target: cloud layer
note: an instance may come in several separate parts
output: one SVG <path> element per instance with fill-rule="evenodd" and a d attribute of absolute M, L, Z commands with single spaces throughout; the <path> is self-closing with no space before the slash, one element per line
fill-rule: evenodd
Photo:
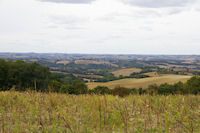
<path fill-rule="evenodd" d="M 0 52 L 35 52 L 76 53 L 97 53 L 102 54 L 106 53 L 121 54 L 198 54 L 200 50 L 199 41 L 200 31 L 200 0 L 19 0 L 0 0 L 0 20 Z"/>
<path fill-rule="evenodd" d="M 73 4 L 80 3 L 78 4 L 82 3 L 82 4 L 86 3 L 90 3 L 95 0 L 39 0 L 42 2 L 48 2 L 61 3 L 75 3 Z"/>
<path fill-rule="evenodd" d="M 181 7 L 186 5 L 187 4 L 192 3 L 196 0 L 121 0 L 124 2 L 132 5 L 141 7 L 154 8 L 170 7 Z"/>

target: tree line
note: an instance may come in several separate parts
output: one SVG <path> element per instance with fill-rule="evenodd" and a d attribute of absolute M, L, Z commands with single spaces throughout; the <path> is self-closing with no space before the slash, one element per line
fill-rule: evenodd
<path fill-rule="evenodd" d="M 175 84 L 171 85 L 166 83 L 159 85 L 154 84 L 149 86 L 148 89 L 137 88 L 131 89 L 126 88 L 118 86 L 113 89 L 109 89 L 108 87 L 102 86 L 98 86 L 90 91 L 84 81 L 77 78 L 72 75 L 56 74 L 50 72 L 48 67 L 42 66 L 37 63 L 27 63 L 23 61 L 8 61 L 0 59 L 0 91 L 6 91 L 12 89 L 19 91 L 33 90 L 43 92 L 56 92 L 70 94 L 97 94 L 101 95 L 108 94 L 123 96 L 121 97 L 131 94 L 138 94 L 142 95 L 143 94 L 158 95 L 181 94 L 200 94 L 200 76 L 195 76 L 190 79 L 185 83 L 179 82 Z"/>
<path fill-rule="evenodd" d="M 50 91 L 55 92 L 65 92 L 74 93 L 72 92 L 77 90 L 75 88 L 81 87 L 79 88 L 86 88 L 86 86 L 84 82 L 78 79 L 72 75 L 57 74 L 53 73 L 50 72 L 48 67 L 42 66 L 40 64 L 36 63 L 27 63 L 23 61 L 20 60 L 16 61 L 8 61 L 1 59 L 0 60 L 0 90 L 3 91 L 14 89 L 18 91 L 34 90 L 42 92 L 46 92 Z M 82 93 L 82 90 L 81 92 L 78 93 Z"/>
<path fill-rule="evenodd" d="M 139 88 L 135 88 L 131 89 L 123 87 L 118 86 L 113 89 L 112 90 L 107 87 L 103 86 L 98 86 L 92 90 L 90 90 L 90 93 L 99 94 L 108 94 L 117 95 L 123 97 L 132 94 L 137 94 L 141 95 L 145 94 L 152 95 L 173 95 L 178 94 L 182 95 L 189 94 L 193 94 L 195 95 L 200 94 L 200 77 L 198 76 L 194 76 L 185 83 L 180 82 L 170 85 L 172 84 L 165 83 L 160 85 L 154 84 L 153 85 L 149 85 L 147 89 Z"/>

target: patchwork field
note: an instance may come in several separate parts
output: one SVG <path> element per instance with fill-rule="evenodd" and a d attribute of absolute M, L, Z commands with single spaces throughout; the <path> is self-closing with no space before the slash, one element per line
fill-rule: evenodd
<path fill-rule="evenodd" d="M 95 75 L 90 75 L 78 74 L 73 74 L 74 76 L 79 77 L 92 78 L 103 78 L 103 76 Z"/>
<path fill-rule="evenodd" d="M 133 78 L 124 79 L 113 81 L 108 82 L 104 83 L 100 83 L 96 82 L 87 83 L 89 89 L 92 89 L 98 86 L 106 86 L 112 89 L 116 87 L 116 86 L 120 86 L 130 88 L 142 88 L 146 89 L 149 85 L 153 84 L 157 84 L 159 85 L 163 83 L 167 83 L 172 84 L 176 83 L 180 81 L 185 82 L 193 76 L 183 75 L 162 75 L 157 77 L 152 77 L 140 79 L 131 79 Z"/>
<path fill-rule="evenodd" d="M 62 64 L 66 65 L 70 63 L 70 61 L 68 60 L 62 60 L 64 61 L 59 61 L 55 63 L 58 64 Z"/>
<path fill-rule="evenodd" d="M 156 72 L 147 72 L 149 73 L 144 73 L 142 74 L 147 75 L 151 77 L 159 77 L 161 75 Z"/>
<path fill-rule="evenodd" d="M 118 65 L 110 63 L 109 61 L 102 61 L 88 60 L 75 60 L 75 62 L 74 60 L 75 64 L 82 64 L 86 65 L 90 64 L 103 65 L 105 64 L 108 65 L 115 67 L 118 67 Z"/>
<path fill-rule="evenodd" d="M 74 133 L 199 133 L 200 129 L 200 121 L 199 117 L 200 103 L 200 96 L 194 96 L 190 95 L 186 96 L 177 95 L 169 96 L 153 96 L 145 95 L 141 96 L 137 95 L 133 95 L 123 98 L 113 96 L 79 95 L 80 96 L 51 93 L 45 93 L 27 92 L 21 93 L 12 91 L 10 92 L 0 92 L 0 133 L 23 133 L 27 132 L 38 133 L 43 133 L 51 132 L 55 133 L 59 132 Z"/>
<path fill-rule="evenodd" d="M 114 73 L 114 76 L 119 77 L 120 75 L 124 76 L 128 76 L 132 73 L 134 72 L 138 73 L 136 72 L 141 72 L 142 70 L 138 68 L 128 68 L 126 69 L 120 69 L 112 72 L 113 75 Z"/>

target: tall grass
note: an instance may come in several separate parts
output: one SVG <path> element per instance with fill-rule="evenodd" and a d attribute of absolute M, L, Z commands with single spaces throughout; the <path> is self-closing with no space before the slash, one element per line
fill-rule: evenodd
<path fill-rule="evenodd" d="M 84 133 L 104 132 L 109 133 L 117 132 L 131 133 L 136 132 L 141 133 L 145 132 L 150 133 L 156 132 L 181 133 L 185 132 L 188 133 L 198 133 L 200 130 L 200 96 L 195 96 L 191 95 L 185 96 L 178 95 L 170 96 L 156 96 L 142 95 L 144 96 L 135 95 L 122 98 L 106 95 L 107 96 L 87 95 L 78 95 L 80 96 L 51 93 L 24 92 L 23 93 L 12 91 L 10 92 L 0 92 L 0 130 L 2 133 L 7 132 L 67 132 L 75 133 L 79 132 Z"/>

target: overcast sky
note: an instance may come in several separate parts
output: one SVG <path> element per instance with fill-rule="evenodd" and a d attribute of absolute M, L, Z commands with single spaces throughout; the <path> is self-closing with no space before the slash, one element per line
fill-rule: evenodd
<path fill-rule="evenodd" d="M 54 53 L 70 53 L 115 54 L 200 54 L 200 0 L 0 0 L 0 52 L 34 52 L 45 53 L 49 52 Z"/>

